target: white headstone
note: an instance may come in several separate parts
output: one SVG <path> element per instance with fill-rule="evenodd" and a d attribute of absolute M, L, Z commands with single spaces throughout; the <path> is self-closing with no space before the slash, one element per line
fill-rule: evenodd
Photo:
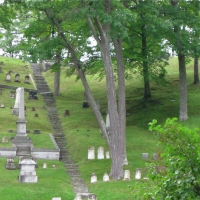
<path fill-rule="evenodd" d="M 92 173 L 91 178 L 91 183 L 93 183 L 97 182 L 97 177 L 95 173 Z"/>
<path fill-rule="evenodd" d="M 19 119 L 24 119 L 25 118 L 24 103 L 24 88 L 20 88 L 20 90 L 19 94 L 20 92 L 19 97 Z"/>
<path fill-rule="evenodd" d="M 110 154 L 108 150 L 106 153 L 106 159 L 109 159 L 110 158 Z"/>
<path fill-rule="evenodd" d="M 124 173 L 124 179 L 122 180 L 130 180 L 130 170 L 125 170 Z"/>
<path fill-rule="evenodd" d="M 11 74 L 9 73 L 6 74 L 6 79 L 4 80 L 8 81 L 11 81 Z"/>
<path fill-rule="evenodd" d="M 140 178 L 141 180 L 141 169 L 139 168 L 136 169 L 135 179 L 139 180 Z"/>
<path fill-rule="evenodd" d="M 35 168 L 36 162 L 31 159 L 24 159 L 20 162 L 21 168 L 21 169 L 19 177 L 19 182 L 34 183 L 36 183 L 38 180 L 38 176 L 37 178 Z"/>
<path fill-rule="evenodd" d="M 104 159 L 104 149 L 101 145 L 99 148 L 98 146 L 98 154 L 97 158 L 100 159 Z"/>
<path fill-rule="evenodd" d="M 107 113 L 106 118 L 106 127 L 109 128 L 110 128 L 110 120 L 109 113 Z"/>
<path fill-rule="evenodd" d="M 61 200 L 61 197 L 53 197 L 52 200 Z"/>
<path fill-rule="evenodd" d="M 103 181 L 106 182 L 110 180 L 109 177 L 110 176 L 106 173 L 104 173 L 103 177 Z"/>
<path fill-rule="evenodd" d="M 92 146 L 88 148 L 88 159 L 90 160 L 91 159 L 95 159 L 95 148 Z"/>
<path fill-rule="evenodd" d="M 43 168 L 46 169 L 47 168 L 47 164 L 45 163 L 43 163 Z"/>

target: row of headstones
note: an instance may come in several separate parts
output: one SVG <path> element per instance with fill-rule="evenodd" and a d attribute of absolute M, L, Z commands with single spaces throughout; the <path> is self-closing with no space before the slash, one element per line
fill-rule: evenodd
<path fill-rule="evenodd" d="M 13 169 L 11 170 L 15 169 L 19 169 L 21 168 L 21 164 L 20 163 L 24 160 L 26 159 L 22 156 L 20 156 L 18 161 L 18 165 L 16 166 L 14 162 L 14 158 L 12 157 L 7 158 L 6 169 Z M 35 167 L 38 168 L 37 161 L 36 157 L 32 157 L 31 160 L 33 160 L 35 163 Z M 41 168 L 46 169 L 47 167 L 47 163 L 43 163 L 43 167 Z M 56 169 L 56 165 L 52 165 L 52 169 Z"/>
<path fill-rule="evenodd" d="M 158 160 L 160 156 L 158 153 L 153 153 L 153 156 L 152 157 L 154 160 Z M 144 159 L 148 159 L 149 157 L 149 153 L 142 153 L 142 158 Z"/>
<path fill-rule="evenodd" d="M 105 154 L 104 156 L 104 147 L 100 146 L 101 147 L 98 147 L 97 159 L 105 159 L 103 158 L 109 159 L 110 158 L 110 154 L 108 150 Z M 95 159 L 95 147 L 92 146 L 88 148 L 88 159 L 90 160 Z"/>
<path fill-rule="evenodd" d="M 136 180 L 140 180 L 141 178 L 142 173 L 140 168 L 138 168 L 136 169 L 135 178 Z M 130 175 L 130 170 L 126 170 L 124 171 L 124 175 L 123 179 L 124 181 L 127 180 L 131 180 Z M 90 183 L 94 183 L 98 182 L 97 175 L 94 173 L 92 173 L 90 181 Z M 103 178 L 103 182 L 105 182 L 110 181 L 110 178 L 108 174 L 106 173 L 104 173 Z M 142 179 L 146 179 L 148 178 L 144 178 Z"/>
<path fill-rule="evenodd" d="M 6 75 L 5 81 L 9 81 L 10 83 L 11 79 L 11 74 L 9 71 Z M 15 77 L 14 82 L 21 82 L 20 79 L 20 74 L 16 74 Z M 30 78 L 27 74 L 25 77 L 24 83 L 26 83 L 30 84 Z"/>

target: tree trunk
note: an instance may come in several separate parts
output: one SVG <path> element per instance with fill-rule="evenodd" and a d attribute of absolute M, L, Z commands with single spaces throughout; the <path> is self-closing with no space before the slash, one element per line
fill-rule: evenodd
<path fill-rule="evenodd" d="M 147 44 L 145 32 L 145 27 L 142 27 L 142 35 L 141 33 L 142 41 L 142 50 L 143 66 L 143 71 L 144 87 L 144 97 L 143 97 L 145 101 L 149 98 L 151 97 L 150 85 L 149 76 L 149 67 L 148 63 L 147 59 L 148 61 L 147 48 Z"/>
<path fill-rule="evenodd" d="M 56 71 L 54 74 L 54 94 L 55 96 L 59 96 L 60 92 L 60 71 Z M 59 64 L 60 64 L 60 56 L 58 53 L 56 56 L 55 62 Z"/>
<path fill-rule="evenodd" d="M 178 53 L 179 69 L 180 85 L 180 103 L 179 120 L 182 121 L 186 121 L 188 119 L 187 108 L 187 85 L 186 70 L 185 59 L 185 55 L 184 55 L 180 53 Z"/>
<path fill-rule="evenodd" d="M 122 46 L 122 39 L 120 38 L 115 40 L 113 40 L 116 54 L 117 65 L 118 83 L 118 110 L 120 123 L 121 141 L 123 145 L 123 156 L 122 154 L 123 160 L 123 165 L 128 165 L 128 162 L 126 152 L 126 106 L 125 87 L 125 70 L 123 57 Z"/>
<path fill-rule="evenodd" d="M 198 84 L 199 82 L 199 74 L 198 70 L 199 72 L 198 65 L 198 57 L 195 57 L 194 60 L 194 80 L 193 84 Z"/>

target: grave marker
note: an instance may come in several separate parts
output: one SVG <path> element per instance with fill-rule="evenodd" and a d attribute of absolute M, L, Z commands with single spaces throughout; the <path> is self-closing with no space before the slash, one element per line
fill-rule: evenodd
<path fill-rule="evenodd" d="M 135 179 L 140 180 L 141 178 L 141 169 L 139 168 L 136 169 Z"/>
<path fill-rule="evenodd" d="M 91 160 L 91 159 L 95 159 L 95 148 L 92 146 L 93 147 L 89 147 L 88 150 L 88 159 Z"/>
<path fill-rule="evenodd" d="M 104 159 L 104 149 L 101 145 L 98 149 L 98 154 L 97 158 L 100 159 Z"/>
<path fill-rule="evenodd" d="M 20 82 L 20 76 L 21 75 L 17 74 L 15 76 L 15 82 Z"/>
<path fill-rule="evenodd" d="M 103 178 L 104 183 L 105 182 L 109 181 L 109 175 L 106 173 L 104 173 Z"/>
<path fill-rule="evenodd" d="M 16 168 L 16 167 L 14 163 L 14 158 L 10 157 L 11 158 L 7 158 L 6 169 L 11 170 L 15 170 Z"/>
<path fill-rule="evenodd" d="M 11 80 L 11 75 L 12 74 L 8 73 L 6 75 L 5 81 L 10 82 Z"/>
<path fill-rule="evenodd" d="M 130 180 L 130 170 L 125 170 L 124 173 L 124 179 L 122 180 Z"/>
<path fill-rule="evenodd" d="M 92 173 L 91 178 L 91 183 L 93 183 L 97 182 L 97 177 L 95 173 Z"/>

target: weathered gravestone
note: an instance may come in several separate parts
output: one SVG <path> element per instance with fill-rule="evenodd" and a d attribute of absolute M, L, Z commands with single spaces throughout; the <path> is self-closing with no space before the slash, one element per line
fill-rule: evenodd
<path fill-rule="evenodd" d="M 104 149 L 101 145 L 99 148 L 98 146 L 98 154 L 97 158 L 100 159 L 104 159 Z"/>
<path fill-rule="evenodd" d="M 21 168 L 19 178 L 19 182 L 32 183 L 36 183 L 38 180 L 38 176 L 37 178 L 35 168 L 36 162 L 31 159 L 24 159 L 20 162 Z"/>
<path fill-rule="evenodd" d="M 24 83 L 30 84 L 30 78 L 27 74 L 25 77 Z"/>
<path fill-rule="evenodd" d="M 15 75 L 15 80 L 13 81 L 17 82 L 20 82 L 20 75 L 18 74 Z"/>
<path fill-rule="evenodd" d="M 8 73 L 6 75 L 5 81 L 10 82 L 11 80 L 11 75 L 12 74 Z"/>
<path fill-rule="evenodd" d="M 37 94 L 37 92 L 35 91 L 29 91 L 29 95 L 28 99 L 33 99 L 37 100 L 38 99 Z"/>
<path fill-rule="evenodd" d="M 14 158 L 10 157 L 11 158 L 7 158 L 6 169 L 11 170 L 15 170 L 16 168 L 16 167 L 14 163 Z"/>
<path fill-rule="evenodd" d="M 93 147 L 89 147 L 88 150 L 88 159 L 91 160 L 91 159 L 95 159 L 95 148 L 92 146 Z"/>
<path fill-rule="evenodd" d="M 10 98 L 15 98 L 15 91 L 10 91 Z"/>
<path fill-rule="evenodd" d="M 106 153 L 106 159 L 110 159 L 110 154 L 108 150 Z"/>
<path fill-rule="evenodd" d="M 97 182 L 97 177 L 95 173 L 92 173 L 91 177 L 91 181 L 89 182 L 93 183 Z"/>
<path fill-rule="evenodd" d="M 103 177 L 103 181 L 106 182 L 110 180 L 109 177 L 110 176 L 106 173 L 104 173 Z"/>
<path fill-rule="evenodd" d="M 122 180 L 130 180 L 130 170 L 125 170 L 124 173 L 124 179 Z"/>
<path fill-rule="evenodd" d="M 140 180 L 141 178 L 141 169 L 139 168 L 136 169 L 135 179 Z"/>
<path fill-rule="evenodd" d="M 142 158 L 144 159 L 148 159 L 148 155 L 149 157 L 148 153 L 142 153 Z"/>
<path fill-rule="evenodd" d="M 2 137 L 2 143 L 8 143 L 8 138 L 6 137 Z"/>

